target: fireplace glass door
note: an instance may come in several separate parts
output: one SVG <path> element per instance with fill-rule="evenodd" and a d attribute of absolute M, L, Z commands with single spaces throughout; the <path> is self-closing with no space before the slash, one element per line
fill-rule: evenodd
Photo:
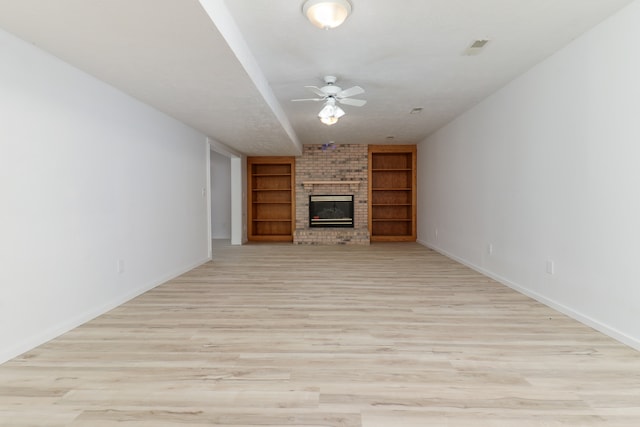
<path fill-rule="evenodd" d="M 309 226 L 313 228 L 318 227 L 345 227 L 354 228 L 354 195 L 311 195 L 309 201 Z"/>

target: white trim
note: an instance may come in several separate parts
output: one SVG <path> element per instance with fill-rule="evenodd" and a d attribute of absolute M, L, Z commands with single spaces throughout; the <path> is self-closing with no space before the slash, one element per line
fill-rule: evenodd
<path fill-rule="evenodd" d="M 210 144 L 205 144 L 206 152 L 205 158 L 206 158 L 206 195 L 205 199 L 206 207 L 206 213 L 207 233 L 208 239 L 207 243 L 209 260 L 213 259 L 212 228 L 212 209 L 211 205 L 212 201 L 211 174 L 211 148 Z M 209 138 L 207 138 L 207 142 L 209 142 Z"/>
<path fill-rule="evenodd" d="M 204 259 L 157 280 L 146 284 L 123 296 L 114 299 L 73 318 L 53 326 L 38 334 L 7 349 L 3 349 L 0 353 L 0 364 L 4 363 L 53 339 L 83 324 L 88 322 L 125 303 L 156 287 L 165 283 L 209 261 L 209 259 Z"/>
<path fill-rule="evenodd" d="M 244 196 L 242 175 L 242 163 L 244 159 L 243 155 L 230 147 L 211 138 L 206 138 L 211 150 L 230 159 L 230 166 L 231 174 L 230 178 L 231 208 L 231 245 L 241 245 L 244 243 L 243 238 L 243 226 L 244 222 L 243 211 Z M 207 173 L 209 186 L 211 181 L 211 169 Z M 211 205 L 211 194 L 209 200 L 209 209 Z M 209 218 L 211 214 L 209 210 Z"/>
<path fill-rule="evenodd" d="M 467 261 L 423 240 L 418 239 L 417 243 L 429 248 L 474 270 L 514 290 L 534 299 L 539 302 L 562 313 L 622 343 L 640 351 L 640 341 L 620 331 L 572 309 L 558 302 L 543 296 L 529 289 L 481 267 Z"/>
<path fill-rule="evenodd" d="M 242 163 L 243 159 L 239 158 L 232 158 L 230 167 L 231 169 L 231 245 L 243 245 L 243 227 L 245 220 L 243 215 L 244 193 L 242 175 Z"/>

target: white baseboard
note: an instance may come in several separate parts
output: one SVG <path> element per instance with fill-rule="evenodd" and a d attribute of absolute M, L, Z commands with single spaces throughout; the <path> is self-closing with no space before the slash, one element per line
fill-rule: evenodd
<path fill-rule="evenodd" d="M 462 264 L 490 278 L 531 298 L 596 330 L 616 340 L 637 350 L 640 350 L 640 340 L 626 334 L 601 322 L 596 320 L 565 305 L 511 281 L 495 273 L 469 262 L 434 245 L 419 239 L 418 243 Z"/>
<path fill-rule="evenodd" d="M 41 332 L 34 336 L 29 337 L 16 345 L 3 349 L 0 353 L 0 364 L 16 357 L 65 333 L 109 311 L 156 287 L 185 273 L 211 260 L 211 258 L 206 258 L 161 278 L 150 282 L 132 291 L 81 314 L 73 317 L 57 324 Z"/>

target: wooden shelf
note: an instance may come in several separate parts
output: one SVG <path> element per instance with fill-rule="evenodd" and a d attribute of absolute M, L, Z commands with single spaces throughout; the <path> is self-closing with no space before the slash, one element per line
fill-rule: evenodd
<path fill-rule="evenodd" d="M 295 186 L 293 181 L 295 174 L 295 159 L 291 157 L 248 157 L 247 162 L 247 179 L 248 191 L 251 195 L 248 199 L 248 237 L 250 241 L 292 241 L 295 224 L 294 220 L 295 216 Z"/>
<path fill-rule="evenodd" d="M 378 188 L 372 188 L 373 191 L 412 191 L 412 188 L 391 188 L 382 187 Z"/>
<path fill-rule="evenodd" d="M 345 185 L 360 184 L 361 181 L 303 181 L 302 184 L 305 185 L 323 184 L 328 185 L 338 185 L 343 184 Z"/>
<path fill-rule="evenodd" d="M 416 236 L 416 145 L 398 146 L 379 146 L 369 145 L 369 227 L 371 235 L 371 241 L 416 241 Z"/>
<path fill-rule="evenodd" d="M 314 185 L 333 185 L 331 186 L 340 185 L 349 185 L 355 192 L 362 181 L 338 181 L 316 180 L 308 180 L 302 182 L 303 186 L 304 186 L 305 190 L 310 191 L 312 190 Z"/>
<path fill-rule="evenodd" d="M 290 202 L 272 201 L 255 201 L 251 202 L 255 205 L 260 204 L 278 204 L 289 205 L 292 203 Z"/>

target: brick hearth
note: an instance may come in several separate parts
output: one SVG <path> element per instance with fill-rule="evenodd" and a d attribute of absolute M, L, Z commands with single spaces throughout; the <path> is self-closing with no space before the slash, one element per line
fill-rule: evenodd
<path fill-rule="evenodd" d="M 368 149 L 366 145 L 336 145 L 334 149 L 322 150 L 322 145 L 304 145 L 302 157 L 296 157 L 296 189 L 296 229 L 294 233 L 294 244 L 370 244 L 370 235 L 368 229 Z M 354 194 L 354 228 L 309 228 L 309 198 L 310 194 L 326 195 L 330 194 L 339 195 Z M 335 181 L 350 181 L 343 184 Z M 313 180 L 313 184 L 304 185 Z"/>

